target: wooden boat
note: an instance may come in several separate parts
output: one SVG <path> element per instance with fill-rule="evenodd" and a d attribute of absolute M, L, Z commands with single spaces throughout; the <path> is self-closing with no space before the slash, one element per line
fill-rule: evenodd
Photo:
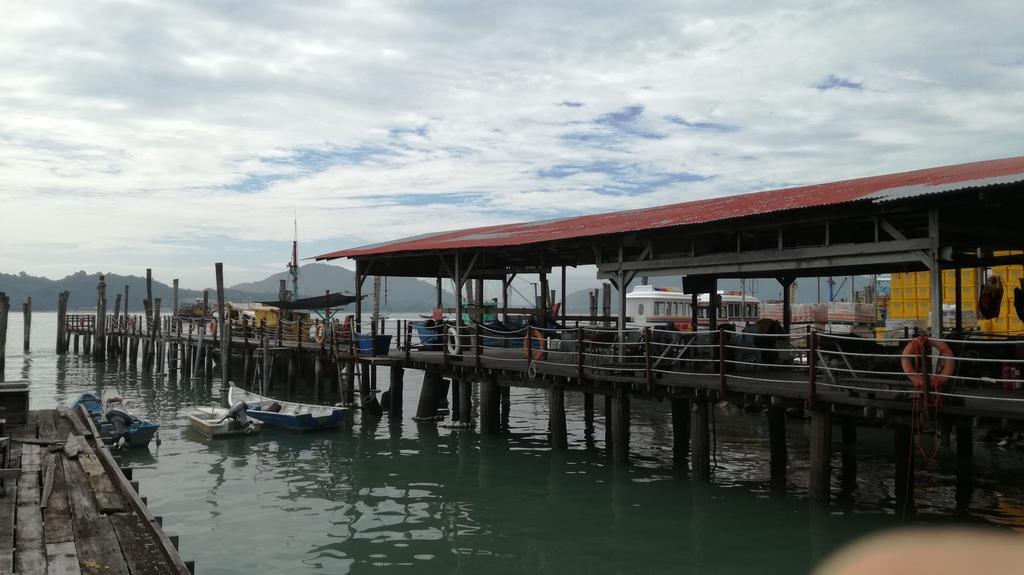
<path fill-rule="evenodd" d="M 264 423 L 253 418 L 245 417 L 244 411 L 242 417 L 234 416 L 230 410 L 223 408 L 211 406 L 198 408 L 187 416 L 190 429 L 213 439 L 232 436 L 253 434 L 259 431 Z"/>
<path fill-rule="evenodd" d="M 309 431 L 335 428 L 345 421 L 349 411 L 347 408 L 297 403 L 272 399 L 237 387 L 232 384 L 228 392 L 228 403 L 233 406 L 243 401 L 247 406 L 245 414 L 270 426 L 296 430 Z"/>
<path fill-rule="evenodd" d="M 128 447 L 136 448 L 147 447 L 159 429 L 159 424 L 138 418 L 124 409 L 120 398 L 113 396 L 104 401 L 92 393 L 87 392 L 80 395 L 78 399 L 71 405 L 71 409 L 77 409 L 80 404 L 87 410 L 103 436 L 110 436 L 115 443 L 122 444 Z"/>

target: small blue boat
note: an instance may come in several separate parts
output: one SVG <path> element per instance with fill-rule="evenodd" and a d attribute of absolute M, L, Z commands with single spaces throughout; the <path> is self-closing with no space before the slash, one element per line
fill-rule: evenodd
<path fill-rule="evenodd" d="M 92 393 L 87 392 L 80 395 L 78 399 L 71 405 L 71 409 L 77 410 L 79 405 L 83 405 L 92 418 L 102 435 L 108 435 L 116 442 L 132 448 L 147 447 L 159 429 L 159 425 L 149 421 L 141 419 L 123 409 L 120 398 L 114 398 L 105 402 Z"/>
<path fill-rule="evenodd" d="M 415 321 L 410 323 L 416 332 L 421 344 L 421 349 L 425 351 L 441 351 L 443 343 L 443 337 L 445 325 L 443 322 L 436 322 L 431 319 L 424 321 Z"/>
<path fill-rule="evenodd" d="M 232 384 L 228 392 L 228 404 L 233 406 L 243 401 L 247 406 L 246 415 L 262 422 L 266 425 L 300 431 L 311 431 L 331 429 L 340 426 L 348 415 L 349 409 L 340 407 L 306 404 L 277 400 L 238 388 Z"/>

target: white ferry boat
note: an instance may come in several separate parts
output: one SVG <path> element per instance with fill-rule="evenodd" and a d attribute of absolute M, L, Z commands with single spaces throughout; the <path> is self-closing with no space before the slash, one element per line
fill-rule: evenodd
<path fill-rule="evenodd" d="M 633 323 L 639 326 L 662 326 L 670 324 L 681 330 L 692 330 L 692 296 L 677 288 L 643 285 L 639 285 L 626 295 L 626 314 L 633 319 Z M 719 323 L 742 324 L 756 322 L 760 317 L 761 301 L 747 292 L 718 290 L 719 307 L 717 316 Z M 709 294 L 698 294 L 698 328 L 708 328 L 708 309 L 710 301 Z"/>

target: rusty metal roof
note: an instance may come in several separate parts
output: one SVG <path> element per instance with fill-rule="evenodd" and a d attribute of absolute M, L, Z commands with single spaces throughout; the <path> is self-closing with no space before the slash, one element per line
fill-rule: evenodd
<path fill-rule="evenodd" d="M 539 221 L 492 226 L 434 233 L 332 252 L 316 256 L 316 261 L 395 253 L 525 245 L 559 240 L 706 223 L 762 214 L 861 201 L 882 202 L 976 187 L 1024 181 L 1024 157 L 1010 158 L 940 167 L 836 182 L 693 201 L 641 209 Z"/>

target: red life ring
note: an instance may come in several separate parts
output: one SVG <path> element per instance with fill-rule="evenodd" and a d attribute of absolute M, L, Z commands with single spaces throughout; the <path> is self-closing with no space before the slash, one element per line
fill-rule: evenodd
<path fill-rule="evenodd" d="M 538 329 L 534 328 L 530 328 L 524 338 L 524 353 L 526 358 L 536 361 L 542 360 L 546 357 L 545 344 L 545 339 L 543 333 Z M 535 340 L 539 344 L 535 347 L 532 345 Z"/>
<path fill-rule="evenodd" d="M 324 339 L 324 328 L 323 324 L 317 324 L 315 330 L 315 336 L 314 336 L 316 343 L 323 343 Z"/>
<path fill-rule="evenodd" d="M 937 351 L 940 357 L 939 368 L 928 375 L 932 387 L 931 392 L 939 392 L 943 383 L 953 374 L 955 367 L 954 356 L 949 346 L 943 341 L 931 339 L 926 336 L 920 336 L 908 342 L 902 353 L 901 363 L 903 371 L 907 374 L 915 390 L 924 390 L 923 362 L 925 345 L 930 345 L 932 349 Z M 929 357 L 934 357 L 936 354 L 930 352 Z"/>

